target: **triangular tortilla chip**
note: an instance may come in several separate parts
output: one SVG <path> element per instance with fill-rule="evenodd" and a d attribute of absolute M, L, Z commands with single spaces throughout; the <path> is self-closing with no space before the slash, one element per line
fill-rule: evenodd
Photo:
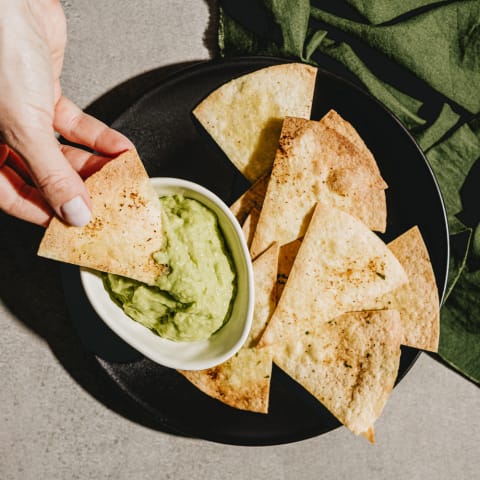
<path fill-rule="evenodd" d="M 253 208 L 255 208 L 260 211 L 262 207 L 270 175 L 268 172 L 263 175 L 229 207 L 230 209 L 241 225 L 244 222 L 246 217 Z"/>
<path fill-rule="evenodd" d="M 213 92 L 196 107 L 192 112 L 232 162 L 249 181 L 253 182 L 271 168 L 284 116 L 295 116 L 305 118 L 310 118 L 317 68 L 308 65 L 297 63 L 288 63 L 264 68 L 242 76 L 223 85 Z"/>
<path fill-rule="evenodd" d="M 366 431 L 362 432 L 362 435 L 372 444 L 376 443 L 375 442 L 375 432 L 374 427 L 372 424 Z"/>
<path fill-rule="evenodd" d="M 272 358 L 270 349 L 258 349 L 246 348 L 240 350 L 235 356 L 218 366 L 206 370 L 196 371 L 178 371 L 189 381 L 207 395 L 220 401 L 225 404 L 238 409 L 261 413 L 268 413 L 269 396 L 272 365 Z"/>
<path fill-rule="evenodd" d="M 376 308 L 376 299 L 406 283 L 408 279 L 400 263 L 380 238 L 357 219 L 341 210 L 318 204 L 315 210 L 297 255 L 276 309 L 261 340 L 262 345 L 274 344 L 275 349 L 294 335 L 311 330 L 346 312 L 366 310 Z"/>
<path fill-rule="evenodd" d="M 248 338 L 244 345 L 236 355 L 220 365 L 206 370 L 198 371 L 180 371 L 186 378 L 206 394 L 221 401 L 226 404 L 239 409 L 263 413 L 268 413 L 268 407 L 272 361 L 272 354 L 269 348 L 260 349 L 256 348 L 257 343 L 265 328 L 275 306 L 275 285 L 278 257 L 278 246 L 275 244 L 253 263 L 255 279 L 255 297 L 254 316 L 250 333 Z"/>
<path fill-rule="evenodd" d="M 317 328 L 298 332 L 295 337 L 291 337 L 274 352 L 274 362 L 313 395 L 341 422 L 355 434 L 364 434 L 371 442 L 374 438 L 372 426 L 380 415 L 393 388 L 399 366 L 401 329 L 399 315 L 395 310 L 378 310 L 372 311 L 355 312 L 344 314 Z"/>
<path fill-rule="evenodd" d="M 256 347 L 276 306 L 276 293 L 275 295 L 276 284 L 279 249 L 278 244 L 274 243 L 265 253 L 256 259 L 253 263 L 255 290 L 255 297 L 254 316 L 251 329 L 245 345 L 250 348 Z"/>
<path fill-rule="evenodd" d="M 54 217 L 45 232 L 38 251 L 39 256 L 115 274 L 135 279 L 152 285 L 158 276 L 163 273 L 164 268 L 153 260 L 152 253 L 161 249 L 163 244 L 163 237 L 160 202 L 140 159 L 135 151 L 131 150 L 106 163 L 100 170 L 89 177 L 85 182 L 92 201 L 92 220 L 84 227 L 68 226 Z"/>
<path fill-rule="evenodd" d="M 413 227 L 387 245 L 402 265 L 410 281 L 398 289 L 379 298 L 377 304 L 379 308 L 392 308 L 399 311 L 403 330 L 402 344 L 420 349 L 437 352 L 440 332 L 439 296 L 435 278 L 428 252 L 418 227 Z"/>
<path fill-rule="evenodd" d="M 298 239 L 281 246 L 279 252 L 278 270 L 277 277 L 277 285 L 276 289 L 277 297 L 277 304 L 280 297 L 283 292 L 284 287 L 288 278 L 294 262 L 302 241 L 301 239 Z"/>
<path fill-rule="evenodd" d="M 362 156 L 368 158 L 368 162 L 370 166 L 375 172 L 376 180 L 375 185 L 379 188 L 386 189 L 388 186 L 381 176 L 381 174 L 375 159 L 372 154 L 355 128 L 335 111 L 332 109 L 321 119 L 321 123 L 325 126 L 334 130 L 348 139 L 352 143 L 353 143 Z"/>
<path fill-rule="evenodd" d="M 253 259 L 274 241 L 282 245 L 301 237 L 305 231 L 314 206 L 318 202 L 341 209 L 358 218 L 373 230 L 384 231 L 386 223 L 385 183 L 379 173 L 378 168 L 370 152 L 361 151 L 346 137 L 327 125 L 331 119 L 327 123 L 291 118 L 285 118 L 278 148 L 251 250 Z"/>
<path fill-rule="evenodd" d="M 253 208 L 247 216 L 245 220 L 242 225 L 242 231 L 246 240 L 247 246 L 250 247 L 253 238 L 260 213 L 259 209 Z"/>

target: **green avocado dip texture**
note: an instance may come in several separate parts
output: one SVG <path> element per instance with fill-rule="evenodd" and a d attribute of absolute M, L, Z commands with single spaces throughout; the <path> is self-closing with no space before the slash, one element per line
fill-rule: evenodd
<path fill-rule="evenodd" d="M 155 261 L 167 266 L 167 273 L 158 278 L 154 287 L 131 279 L 112 274 L 104 274 L 104 284 L 114 301 L 118 303 L 128 316 L 165 338 L 177 341 L 194 341 L 206 339 L 222 327 L 229 317 L 236 290 L 236 276 L 232 260 L 226 245 L 215 214 L 200 202 L 180 195 L 173 195 L 159 198 L 162 205 L 165 244 L 163 249 L 153 254 Z"/>

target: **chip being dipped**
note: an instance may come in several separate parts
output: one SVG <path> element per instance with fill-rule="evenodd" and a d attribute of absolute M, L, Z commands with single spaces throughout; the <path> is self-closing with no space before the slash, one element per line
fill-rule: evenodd
<path fill-rule="evenodd" d="M 66 225 L 57 218 L 53 218 L 46 230 L 39 247 L 38 255 L 52 259 L 130 278 L 152 285 L 156 278 L 164 272 L 165 268 L 154 261 L 152 254 L 162 248 L 163 242 L 162 219 L 160 202 L 141 161 L 136 151 L 130 150 L 105 164 L 99 171 L 91 175 L 85 182 L 92 201 L 92 219 L 85 227 L 75 227 Z"/>

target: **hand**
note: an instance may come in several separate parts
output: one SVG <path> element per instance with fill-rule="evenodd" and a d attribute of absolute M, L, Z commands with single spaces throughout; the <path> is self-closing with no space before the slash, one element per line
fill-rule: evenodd
<path fill-rule="evenodd" d="M 93 117 L 84 113 L 73 103 L 62 95 L 60 80 L 66 42 L 66 20 L 59 0 L 0 0 L 0 139 L 0 209 L 11 215 L 41 225 L 47 225 L 54 212 L 67 223 L 83 227 L 90 219 L 91 202 L 82 179 L 97 170 L 112 157 L 133 147 L 132 143 L 124 136 Z M 55 136 L 55 131 L 71 142 L 90 148 L 100 154 L 93 154 L 83 149 L 60 145 Z"/>

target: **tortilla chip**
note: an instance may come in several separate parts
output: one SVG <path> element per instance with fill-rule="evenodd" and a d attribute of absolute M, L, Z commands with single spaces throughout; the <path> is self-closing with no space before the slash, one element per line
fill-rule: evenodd
<path fill-rule="evenodd" d="M 371 444 L 375 444 L 375 433 L 374 426 L 370 426 L 367 431 L 362 432 L 362 434 Z"/>
<path fill-rule="evenodd" d="M 85 227 L 75 227 L 64 224 L 58 218 L 53 218 L 45 232 L 38 251 L 38 255 L 60 261 L 124 276 L 150 284 L 163 272 L 164 268 L 153 260 L 152 253 L 161 249 L 163 244 L 163 237 L 160 202 L 140 159 L 135 151 L 131 150 L 108 162 L 100 170 L 89 177 L 85 182 L 92 201 L 92 220 Z"/>
<path fill-rule="evenodd" d="M 439 296 L 434 274 L 427 249 L 419 229 L 416 225 L 387 245 L 400 262 L 408 275 L 409 282 L 398 289 L 379 298 L 377 304 L 379 308 L 392 308 L 399 311 L 403 330 L 402 344 L 416 348 L 434 352 L 438 351 L 440 328 Z"/>
<path fill-rule="evenodd" d="M 272 353 L 269 348 L 261 349 L 256 348 L 258 340 L 263 333 L 267 323 L 275 307 L 275 285 L 278 257 L 278 245 L 275 244 L 253 263 L 255 279 L 255 299 L 254 316 L 251 330 L 248 338 L 244 345 L 236 355 L 220 365 L 206 370 L 198 371 L 180 371 L 186 378 L 206 394 L 221 401 L 226 404 L 239 409 L 262 413 L 267 413 L 268 409 L 272 360 Z"/>
<path fill-rule="evenodd" d="M 250 247 L 253 238 L 260 213 L 258 209 L 253 208 L 247 216 L 242 226 L 242 230 L 248 247 Z"/>
<path fill-rule="evenodd" d="M 253 182 L 270 169 L 274 158 L 283 119 L 286 116 L 310 118 L 317 68 L 308 65 L 297 63 L 289 63 L 264 68 L 242 76 L 222 85 L 199 104 L 192 112 L 232 162 L 249 181 Z"/>
<path fill-rule="evenodd" d="M 220 365 L 206 370 L 196 371 L 178 371 L 189 381 L 207 395 L 235 408 L 260 413 L 268 413 L 269 394 L 272 365 L 271 350 L 246 348 L 241 350 L 232 358 Z"/>
<path fill-rule="evenodd" d="M 382 177 L 379 169 L 374 157 L 355 128 L 335 111 L 332 108 L 320 121 L 328 128 L 334 129 L 338 133 L 347 138 L 350 142 L 354 144 L 363 157 L 368 158 L 368 163 L 375 172 L 376 179 L 375 184 L 378 188 L 384 189 L 388 188 L 388 186 Z"/>
<path fill-rule="evenodd" d="M 398 311 L 393 310 L 378 310 L 347 313 L 312 329 L 299 332 L 274 351 L 274 362 L 313 395 L 341 422 L 355 434 L 366 434 L 369 439 L 373 438 L 372 426 L 380 415 L 393 388 L 399 367 L 401 328 Z"/>
<path fill-rule="evenodd" d="M 377 298 L 403 285 L 408 279 L 400 263 L 380 238 L 357 219 L 343 211 L 318 204 L 312 217 L 309 227 L 303 240 L 276 309 L 261 340 L 261 344 L 282 348 L 282 344 L 290 344 L 292 336 L 311 330 L 346 312 L 376 309 Z"/>
<path fill-rule="evenodd" d="M 267 173 L 263 175 L 245 192 L 230 206 L 230 209 L 241 225 L 244 222 L 247 216 L 253 208 L 255 208 L 260 211 L 262 207 L 270 175 L 268 171 Z"/>
<path fill-rule="evenodd" d="M 377 189 L 371 191 L 369 200 L 371 211 L 364 214 L 370 219 L 366 222 L 372 230 L 382 232 L 386 231 L 387 214 L 386 197 L 383 191 L 389 187 L 381 175 L 378 165 L 372 153 L 368 148 L 359 134 L 353 126 L 339 115 L 333 108 L 320 120 L 323 125 L 334 130 L 345 137 L 354 144 L 360 154 L 360 157 L 364 158 L 367 165 L 371 172 L 373 183 Z"/>
<path fill-rule="evenodd" d="M 344 210 L 362 221 L 373 230 L 385 231 L 386 221 L 385 183 L 379 174 L 378 167 L 370 153 L 362 152 L 346 137 L 326 125 L 323 120 L 319 122 L 299 119 L 285 118 L 277 152 L 251 249 L 253 259 L 274 241 L 282 245 L 301 237 L 305 232 L 314 207 L 317 202 Z"/>
<path fill-rule="evenodd" d="M 276 292 L 277 294 L 277 303 L 283 291 L 285 285 L 288 278 L 297 254 L 302 242 L 301 239 L 298 239 L 281 246 L 279 252 L 277 280 Z"/>
<path fill-rule="evenodd" d="M 263 334 L 269 320 L 276 306 L 276 297 L 275 292 L 276 284 L 279 249 L 278 244 L 274 243 L 265 253 L 256 259 L 253 263 L 255 290 L 255 296 L 254 317 L 249 335 L 245 345 L 250 348 L 256 347 L 260 338 Z"/>

